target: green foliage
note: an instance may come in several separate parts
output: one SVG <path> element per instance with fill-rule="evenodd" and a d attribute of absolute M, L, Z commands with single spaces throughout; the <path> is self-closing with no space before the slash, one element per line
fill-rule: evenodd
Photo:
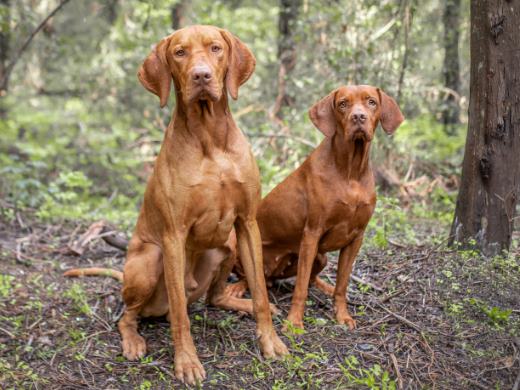
<path fill-rule="evenodd" d="M 11 275 L 1 274 L 0 275 L 0 297 L 2 298 L 6 298 L 10 295 L 13 288 L 14 287 L 15 277 Z"/>
<path fill-rule="evenodd" d="M 344 360 L 344 364 L 339 363 L 339 367 L 349 384 L 355 384 L 373 390 L 396 390 L 396 383 L 390 376 L 389 371 L 383 370 L 379 364 L 375 364 L 368 368 L 363 367 L 354 355 L 349 355 Z"/>
<path fill-rule="evenodd" d="M 148 390 L 152 389 L 152 382 L 146 379 L 142 381 L 139 387 L 140 390 Z"/>
<path fill-rule="evenodd" d="M 397 148 L 400 154 L 408 156 L 410 160 L 417 159 L 424 162 L 436 164 L 434 166 L 447 167 L 457 165 L 462 161 L 466 132 L 466 127 L 463 125 L 458 126 L 452 135 L 446 134 L 444 127 L 431 114 L 423 114 L 410 120 L 406 120 L 399 128 L 394 137 L 394 144 Z"/>
<path fill-rule="evenodd" d="M 290 389 L 294 388 L 309 389 L 319 388 L 323 383 L 323 378 L 314 373 L 327 364 L 329 360 L 328 354 L 322 350 L 318 352 L 309 352 L 305 353 L 301 348 L 298 353 L 294 353 L 284 358 L 282 363 L 286 371 L 286 378 L 290 378 L 290 380 L 280 378 L 275 380 L 273 389 Z M 268 378 L 272 374 L 271 362 L 266 361 L 262 362 L 255 358 L 248 367 L 248 370 L 252 372 L 254 377 L 259 380 Z"/>
<path fill-rule="evenodd" d="M 499 326 L 507 324 L 512 313 L 512 309 L 502 309 L 498 307 L 494 306 L 489 306 L 479 299 L 475 298 L 470 298 L 469 303 L 474 306 L 487 316 L 491 324 L 495 326 Z"/>
<path fill-rule="evenodd" d="M 88 211 L 86 200 L 89 196 L 89 189 L 93 183 L 80 171 L 71 171 L 73 172 L 60 173 L 57 179 L 50 183 L 48 189 L 48 193 L 44 194 L 44 201 L 37 214 L 41 219 L 49 219 L 55 215 L 61 215 L 66 218 L 75 219 L 82 217 Z"/>
<path fill-rule="evenodd" d="M 87 296 L 82 284 L 74 282 L 64 294 L 64 297 L 71 299 L 74 303 L 77 310 L 82 313 L 87 315 L 91 314 L 91 309 L 88 303 Z"/>
<path fill-rule="evenodd" d="M 0 357 L 0 383 L 6 384 L 7 383 L 13 383 L 14 385 L 11 389 L 32 387 L 35 384 L 39 384 L 44 385 L 48 383 L 48 380 L 39 377 L 37 373 L 24 361 L 17 359 L 14 365 L 2 357 Z"/>
<path fill-rule="evenodd" d="M 409 215 L 401 205 L 401 201 L 397 198 L 384 196 L 379 196 L 376 205 L 374 214 L 368 225 L 366 236 L 370 239 L 365 241 L 370 245 L 373 245 L 379 248 L 386 248 L 390 244 L 388 240 L 392 237 L 399 237 L 399 240 L 403 240 L 408 243 L 415 243 L 415 235 L 413 226 L 410 222 Z"/>
<path fill-rule="evenodd" d="M 174 103 L 173 95 L 168 109 L 160 109 L 156 97 L 144 90 L 135 77 L 135 72 L 154 44 L 170 32 L 171 3 L 155 0 L 118 2 L 114 5 L 99 7 L 87 2 L 66 6 L 53 18 L 51 26 L 37 36 L 14 70 L 8 92 L 1 103 L 8 115 L 0 120 L 0 198 L 19 209 L 32 209 L 45 221 L 68 219 L 107 219 L 129 230 L 133 226 L 153 159 L 157 152 Z M 296 67 L 287 81 L 288 94 L 294 98 L 293 105 L 282 108 L 284 130 L 270 119 L 269 112 L 277 95 L 278 49 L 278 2 L 236 2 L 198 0 L 189 4 L 184 16 L 187 23 L 214 24 L 228 29 L 241 38 L 254 52 L 258 63 L 253 77 L 241 88 L 239 101 L 231 103 L 238 124 L 249 136 L 262 174 L 263 194 L 268 192 L 298 166 L 323 137 L 308 120 L 307 110 L 314 102 L 342 83 L 367 83 L 377 85 L 394 95 L 400 90 L 402 107 L 408 119 L 391 140 L 378 133 L 372 153 L 376 165 L 388 157 L 389 151 L 407 159 L 394 159 L 396 170 L 405 173 L 409 161 L 424 161 L 439 168 L 441 173 L 451 174 L 460 161 L 464 131 L 463 125 L 451 137 L 445 134 L 438 120 L 440 108 L 441 29 L 436 21 L 442 12 L 437 2 L 429 1 L 412 10 L 411 39 L 414 43 L 402 85 L 399 84 L 404 53 L 403 8 L 391 0 L 352 3 L 342 0 L 333 8 L 319 1 L 304 3 L 294 29 L 297 55 Z M 46 14 L 46 7 L 33 7 L 31 2 L 24 0 L 12 4 L 9 16 L 12 22 L 0 24 L 11 33 L 10 46 L 15 49 Z M 391 211 L 387 220 L 372 227 L 376 246 L 387 246 L 389 228 L 400 227 L 399 206 L 383 201 L 378 206 L 381 212 Z M 413 205 L 415 214 L 430 212 L 430 216 L 448 223 L 448 209 L 453 207 L 453 193 L 435 188 L 429 199 L 441 208 L 441 214 Z M 467 73 L 468 52 L 462 51 L 462 70 Z M 2 213 L 11 218 L 15 215 L 2 204 Z M 1 21 L 6 21 L 6 8 L 0 8 Z M 407 238 L 413 243 L 412 231 L 404 229 Z M 465 34 L 461 47 L 468 47 Z M 74 178 L 82 178 L 80 183 L 70 182 Z"/>

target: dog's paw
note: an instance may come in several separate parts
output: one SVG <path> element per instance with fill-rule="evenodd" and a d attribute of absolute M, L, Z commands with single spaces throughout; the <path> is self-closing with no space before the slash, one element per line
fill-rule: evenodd
<path fill-rule="evenodd" d="M 289 352 L 286 346 L 273 329 L 269 332 L 259 332 L 259 336 L 258 339 L 262 353 L 265 358 L 280 358 L 290 353 Z"/>
<path fill-rule="evenodd" d="M 241 280 L 235 283 L 229 284 L 228 284 L 225 289 L 225 294 L 231 297 L 240 298 L 244 297 L 243 296 L 247 290 L 247 283 L 245 280 Z"/>
<path fill-rule="evenodd" d="M 349 329 L 349 330 L 353 331 L 356 327 L 356 321 L 347 313 L 339 313 L 336 315 L 336 319 L 339 325 L 347 325 Z"/>
<path fill-rule="evenodd" d="M 180 381 L 184 383 L 192 386 L 201 383 L 206 377 L 206 373 L 196 354 L 185 351 L 180 351 L 175 353 L 175 377 Z"/>
<path fill-rule="evenodd" d="M 124 337 L 122 341 L 123 355 L 125 358 L 132 361 L 137 360 L 145 356 L 146 352 L 146 343 L 143 337 L 136 333 L 133 335 L 128 335 Z"/>

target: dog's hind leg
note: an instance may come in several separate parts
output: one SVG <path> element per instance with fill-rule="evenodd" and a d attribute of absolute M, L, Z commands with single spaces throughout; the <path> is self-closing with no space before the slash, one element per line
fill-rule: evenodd
<path fill-rule="evenodd" d="M 122 339 L 123 355 L 130 360 L 135 360 L 144 356 L 146 352 L 146 344 L 144 338 L 140 336 L 137 330 L 138 326 L 137 321 L 139 316 L 156 315 L 167 314 L 165 313 L 154 313 L 149 306 L 156 291 L 159 279 L 162 275 L 163 270 L 161 258 L 161 251 L 159 247 L 153 244 L 143 242 L 137 237 L 133 237 L 130 243 L 126 262 L 124 268 L 124 279 L 122 293 L 123 299 L 126 305 L 126 309 L 123 316 L 119 322 L 118 326 Z"/>
<path fill-rule="evenodd" d="M 230 295 L 228 290 L 229 286 L 226 283 L 228 277 L 236 261 L 236 252 L 227 248 L 219 248 L 207 252 L 214 256 L 221 257 L 221 265 L 215 276 L 214 282 L 213 282 L 208 291 L 207 296 L 208 303 L 214 306 L 228 310 L 245 312 L 253 315 L 253 301 L 250 299 L 244 299 L 234 295 Z M 277 314 L 278 311 L 274 304 L 270 304 L 270 309 L 272 314 Z M 245 287 L 247 290 L 247 282 L 245 282 Z"/>

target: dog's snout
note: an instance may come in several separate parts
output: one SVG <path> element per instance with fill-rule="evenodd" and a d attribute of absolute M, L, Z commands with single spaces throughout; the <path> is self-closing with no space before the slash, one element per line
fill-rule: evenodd
<path fill-rule="evenodd" d="M 209 82 L 212 78 L 212 73 L 210 69 L 207 65 L 198 65 L 193 68 L 192 73 L 192 80 L 198 83 L 205 83 Z"/>
<path fill-rule="evenodd" d="M 363 123 L 366 121 L 367 117 L 365 113 L 361 111 L 356 111 L 351 114 L 351 120 L 355 123 Z"/>

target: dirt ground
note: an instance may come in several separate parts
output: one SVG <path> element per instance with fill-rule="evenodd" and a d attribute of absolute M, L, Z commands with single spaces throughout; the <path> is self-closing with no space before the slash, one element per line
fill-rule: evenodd
<path fill-rule="evenodd" d="M 306 311 L 306 333 L 283 336 L 293 355 L 283 361 L 264 361 L 255 342 L 255 323 L 249 316 L 208 307 L 201 301 L 189 307 L 192 335 L 209 378 L 201 386 L 205 389 L 335 389 L 358 388 L 381 389 L 403 388 L 472 389 L 517 389 L 520 381 L 520 263 L 518 251 L 507 258 L 483 259 L 473 252 L 448 250 L 443 244 L 404 245 L 394 242 L 384 249 L 373 247 L 366 241 L 353 273 L 364 282 L 352 282 L 349 290 L 350 308 L 358 322 L 357 330 L 351 331 L 335 324 L 331 300 L 315 288 L 311 288 Z M 149 354 L 139 362 L 128 362 L 121 355 L 120 340 L 116 325 L 123 309 L 118 281 L 106 278 L 65 279 L 61 273 L 70 267 L 100 265 L 122 269 L 124 252 L 109 246 L 100 239 L 92 240 L 81 256 L 71 254 L 68 245 L 88 228 L 88 224 L 46 225 L 28 222 L 19 216 L 11 221 L 0 221 L 0 383 L 2 388 L 69 389 L 150 389 L 183 388 L 172 376 L 172 350 L 168 324 L 164 318 L 142 321 L 139 330 L 147 340 Z M 271 288 L 270 297 L 283 313 L 274 320 L 279 331 L 289 307 L 293 285 L 290 280 Z M 334 281 L 335 256 L 329 256 L 331 262 L 323 275 Z M 430 241 L 426 231 L 421 233 L 425 243 Z"/>

